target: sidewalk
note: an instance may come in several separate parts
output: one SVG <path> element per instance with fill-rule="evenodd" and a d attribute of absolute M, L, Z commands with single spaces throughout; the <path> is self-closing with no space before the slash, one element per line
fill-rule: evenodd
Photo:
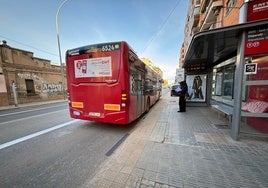
<path fill-rule="evenodd" d="M 238 142 L 231 139 L 230 134 L 230 128 L 215 126 L 218 124 L 228 124 L 228 119 L 219 120 L 216 113 L 209 107 L 187 107 L 187 113 L 178 113 L 178 98 L 172 97 L 165 95 L 151 110 L 145 117 L 139 120 L 139 124 L 122 145 L 99 167 L 94 176 L 90 178 L 82 187 L 97 188 L 143 188 L 147 187 L 162 188 L 172 188 L 213 187 L 217 188 L 222 187 L 231 188 L 235 187 L 239 188 L 244 187 L 252 188 L 263 187 L 268 187 L 268 141 L 263 139 L 243 137 Z"/>

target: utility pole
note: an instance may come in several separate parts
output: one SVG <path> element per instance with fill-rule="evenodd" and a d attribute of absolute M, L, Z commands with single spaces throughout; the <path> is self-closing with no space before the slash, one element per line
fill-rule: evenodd
<path fill-rule="evenodd" d="M 56 30 L 57 38 L 58 48 L 60 61 L 61 73 L 62 85 L 62 89 L 64 100 L 66 99 L 65 86 L 64 70 L 62 61 L 61 52 L 60 41 L 58 27 L 58 17 L 60 10 L 63 6 L 68 0 L 64 0 L 60 5 L 57 11 L 56 16 Z"/>

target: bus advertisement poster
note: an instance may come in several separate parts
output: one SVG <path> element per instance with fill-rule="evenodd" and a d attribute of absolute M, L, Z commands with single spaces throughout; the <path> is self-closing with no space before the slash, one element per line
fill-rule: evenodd
<path fill-rule="evenodd" d="M 75 60 L 74 62 L 75 72 L 75 76 L 76 78 L 91 77 L 101 77 L 112 76 L 111 57 L 103 57 L 99 58 L 95 58 L 87 59 Z"/>

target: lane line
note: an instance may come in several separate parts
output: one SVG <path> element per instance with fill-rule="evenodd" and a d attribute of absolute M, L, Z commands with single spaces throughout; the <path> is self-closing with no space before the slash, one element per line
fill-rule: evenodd
<path fill-rule="evenodd" d="M 64 106 L 67 104 L 63 104 L 65 105 L 60 105 L 48 107 L 39 108 L 28 110 L 21 111 L 17 112 L 13 112 L 4 114 L 0 114 L 0 118 L 2 116 L 14 115 L 24 113 L 35 111 L 38 111 L 46 109 L 54 108 Z"/>
<path fill-rule="evenodd" d="M 0 123 L 0 125 L 10 123 L 19 121 L 24 120 L 30 119 L 38 117 L 41 117 L 45 115 L 54 114 L 55 112 L 66 111 L 69 109 L 61 109 L 63 110 L 54 111 L 41 114 L 30 116 L 17 119 L 3 122 Z"/>
<path fill-rule="evenodd" d="M 76 119 L 53 127 L 37 132 L 23 137 L 17 139 L 0 145 L 0 150 L 11 146 L 19 143 L 30 139 L 44 134 L 55 130 L 69 125 L 73 123 L 80 121 Z"/>

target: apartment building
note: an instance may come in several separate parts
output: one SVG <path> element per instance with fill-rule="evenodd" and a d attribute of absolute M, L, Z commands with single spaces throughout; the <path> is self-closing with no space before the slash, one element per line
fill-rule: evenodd
<path fill-rule="evenodd" d="M 189 0 L 189 4 L 188 9 L 187 18 L 184 31 L 184 42 L 181 48 L 181 58 L 180 64 L 183 64 L 185 55 L 185 53 L 187 50 L 191 41 L 192 36 L 197 33 L 202 31 L 219 28 L 239 24 L 239 20 L 240 10 L 243 4 L 244 4 L 244 0 Z"/>

